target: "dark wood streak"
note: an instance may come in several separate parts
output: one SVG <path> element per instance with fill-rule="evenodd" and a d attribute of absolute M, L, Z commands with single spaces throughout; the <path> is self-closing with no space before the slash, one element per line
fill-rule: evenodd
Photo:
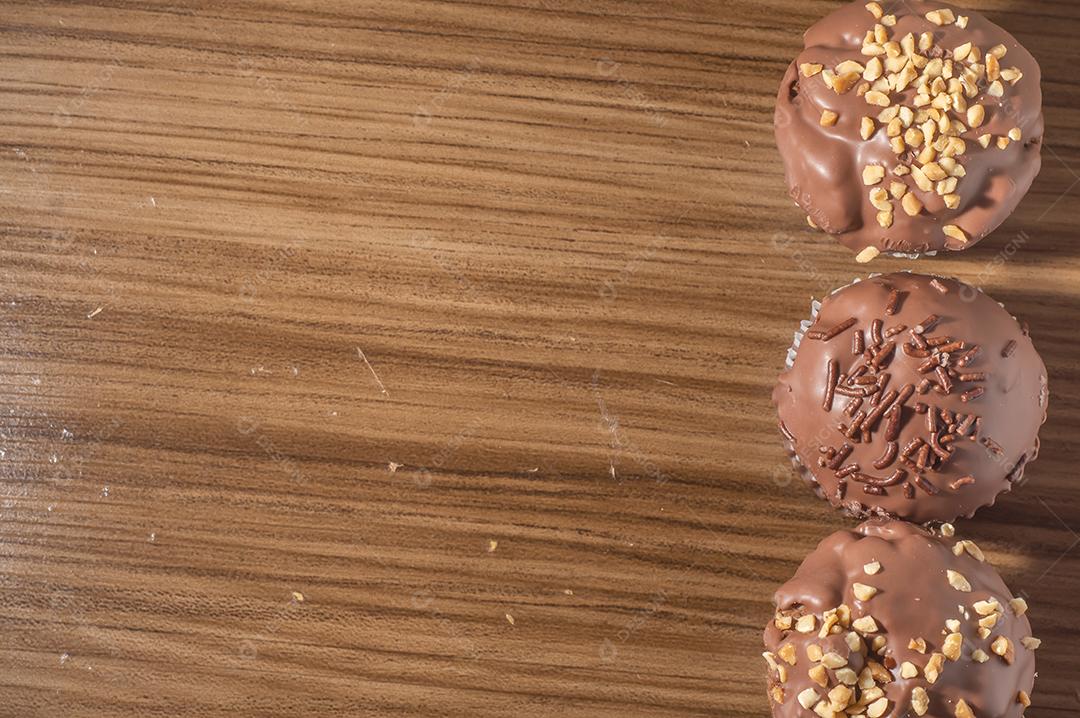
<path fill-rule="evenodd" d="M 827 532 L 848 525 L 790 476 L 768 395 L 806 302 L 861 272 L 848 253 L 811 232 L 785 195 L 771 127 L 774 90 L 806 27 L 837 2 L 536 0 L 507 3 L 386 0 L 250 3 L 8 0 L 0 13 L 0 539 L 0 714 L 22 716 L 443 715 L 757 717 L 767 714 L 760 636 L 774 590 Z M 933 270 L 977 282 L 1029 322 L 1051 370 L 1052 413 L 1027 484 L 960 530 L 978 541 L 1030 605 L 1041 647 L 1035 715 L 1074 715 L 1079 574 L 1080 489 L 1075 482 L 1079 339 L 1067 316 L 1076 310 L 1080 96 L 1073 69 L 1080 11 L 1073 2 L 981 2 L 1035 51 L 1046 73 L 1048 144 L 1043 174 L 1014 219 L 970 254 L 931 262 Z M 1028 238 L 1004 267 L 993 262 L 1024 230 Z M 909 267 L 885 260 L 874 271 Z"/>

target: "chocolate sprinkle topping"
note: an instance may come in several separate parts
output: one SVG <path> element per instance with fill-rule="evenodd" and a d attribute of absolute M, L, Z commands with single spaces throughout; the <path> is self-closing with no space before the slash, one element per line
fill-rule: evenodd
<path fill-rule="evenodd" d="M 1045 371 L 1028 342 L 1021 342 L 1018 324 L 996 302 L 981 292 L 958 291 L 952 282 L 941 281 L 950 289 L 945 294 L 931 285 L 933 278 L 903 273 L 869 278 L 827 296 L 818 309 L 815 329 L 825 341 L 801 343 L 773 398 L 796 439 L 789 443 L 805 474 L 828 500 L 855 514 L 882 513 L 917 521 L 950 521 L 988 503 L 1011 485 L 1006 469 L 1034 457 L 1038 427 L 1045 415 Z M 1013 369 L 1008 389 L 993 380 L 1001 358 L 980 352 L 980 346 L 1005 346 L 1010 339 L 1016 342 L 1012 362 L 1022 360 L 1033 369 L 1018 374 Z M 862 503 L 839 500 L 841 480 L 874 488 Z M 803 456 L 799 444 L 799 437 L 810 437 L 811 457 Z M 988 431 L 1008 439 L 1008 452 L 986 435 Z M 826 341 L 850 330 L 850 344 Z M 978 443 L 983 451 L 974 451 L 964 438 Z M 816 392 L 810 406 L 806 405 L 807 390 Z M 961 480 L 978 476 L 977 485 Z M 1001 460 L 986 456 L 1000 450 Z M 890 474 L 889 480 L 871 473 Z"/>
<path fill-rule="evenodd" d="M 890 294 L 885 307 L 885 315 L 892 316 L 896 314 L 900 304 L 903 295 L 899 290 L 893 289 Z"/>

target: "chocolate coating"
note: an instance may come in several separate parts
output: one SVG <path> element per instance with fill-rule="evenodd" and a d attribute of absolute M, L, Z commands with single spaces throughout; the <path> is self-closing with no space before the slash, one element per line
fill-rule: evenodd
<path fill-rule="evenodd" d="M 816 319 L 799 342 L 790 367 L 781 375 L 773 395 L 787 447 L 803 476 L 821 496 L 854 516 L 885 515 L 920 523 L 969 517 L 1022 479 L 1025 465 L 1038 455 L 1038 430 L 1045 421 L 1048 401 L 1047 375 L 1044 363 L 1016 319 L 986 294 L 957 280 L 907 273 L 874 276 L 836 291 L 822 302 Z"/>
<path fill-rule="evenodd" d="M 950 210 L 943 195 L 920 189 L 911 174 L 897 178 L 892 171 L 897 165 L 923 166 L 911 144 L 899 157 L 891 146 L 884 122 L 876 120 L 883 107 L 869 105 L 857 86 L 841 95 L 828 87 L 821 73 L 805 78 L 799 68 L 805 63 L 823 65 L 826 71 L 849 59 L 865 65 L 870 58 L 861 52 L 865 34 L 878 22 L 861 1 L 844 6 L 814 25 L 805 35 L 805 49 L 790 66 L 781 84 L 775 116 L 776 140 L 785 164 L 789 194 L 821 230 L 834 236 L 868 262 L 861 251 L 871 247 L 890 253 L 918 253 L 969 248 L 997 228 L 1016 208 L 1040 170 L 1044 126 L 1039 64 L 1014 37 L 976 12 L 933 1 L 882 2 L 886 13 L 895 13 L 895 26 L 885 28 L 891 40 L 898 41 L 908 34 L 933 33 L 934 45 L 922 57 L 952 59 L 954 49 L 970 42 L 983 56 L 998 44 L 1008 49 L 999 66 L 1024 73 L 1017 83 L 1002 81 L 1003 96 L 993 96 L 985 70 L 978 71 L 977 95 L 963 98 L 962 106 L 948 110 L 948 118 L 967 124 L 966 106 L 978 104 L 985 108 L 985 121 L 976 128 L 963 127 L 964 152 L 956 157 L 966 172 L 951 194 L 959 195 L 959 206 Z M 916 217 L 909 216 L 899 200 L 892 199 L 892 225 L 883 229 L 863 177 L 864 167 L 877 164 L 887 169 L 882 189 L 899 180 L 925 207 Z M 938 26 L 926 19 L 925 14 L 945 7 L 968 19 L 966 29 L 954 24 Z M 915 82 L 903 91 L 887 93 L 892 103 L 917 110 Z M 860 125 L 863 117 L 875 118 L 876 130 L 869 140 L 862 139 Z M 1022 137 L 1000 150 L 996 142 L 1017 127 Z M 826 109 L 839 115 L 834 126 L 821 126 L 821 116 Z M 958 226 L 967 236 L 967 241 L 945 235 L 945 226 Z M 985 150 L 976 139 L 987 133 L 993 138 Z"/>
<path fill-rule="evenodd" d="M 872 686 L 879 688 L 887 702 L 866 713 L 881 718 L 905 718 L 922 714 L 930 718 L 953 718 L 962 699 L 976 718 L 1020 718 L 1024 713 L 1021 692 L 1030 697 L 1035 680 L 1035 644 L 1030 643 L 1031 629 L 1024 602 L 1016 603 L 1001 578 L 975 545 L 934 535 L 905 522 L 874 520 L 852 530 L 839 531 L 823 541 L 775 596 L 777 614 L 765 631 L 766 660 L 781 668 L 769 668 L 769 691 L 773 717 L 782 718 L 813 717 L 815 712 L 800 705 L 799 695 L 810 688 L 826 701 L 830 691 L 843 682 L 843 668 L 826 670 L 824 686 L 812 679 L 811 670 L 820 663 L 807 655 L 808 646 L 819 646 L 824 654 L 835 653 L 834 665 L 842 662 L 861 678 L 851 699 L 857 700 Z M 849 607 L 851 629 L 840 624 L 824 638 L 820 636 L 826 612 L 841 606 Z M 815 615 L 813 632 L 801 633 L 793 622 L 803 615 Z M 970 592 L 956 589 L 947 572 L 954 571 L 969 584 Z M 859 618 L 872 616 L 878 631 L 855 629 Z M 856 597 L 856 583 L 877 590 L 867 601 Z M 957 650 L 949 648 L 946 634 L 958 634 L 963 639 Z M 991 629 L 979 625 L 985 614 L 998 613 Z M 928 705 L 921 711 L 918 688 L 927 693 Z M 865 567 L 876 562 L 881 569 L 868 575 Z M 847 643 L 855 632 L 857 652 Z M 934 682 L 934 663 L 942 664 Z M 925 650 L 919 650 L 918 638 L 925 641 Z M 782 628 L 790 616 L 792 628 Z"/>

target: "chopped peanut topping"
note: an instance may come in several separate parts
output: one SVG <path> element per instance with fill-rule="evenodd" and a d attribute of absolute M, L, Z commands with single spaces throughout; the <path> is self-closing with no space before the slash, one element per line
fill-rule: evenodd
<path fill-rule="evenodd" d="M 820 120 L 821 126 L 826 127 L 836 126 L 835 125 L 838 119 L 838 115 L 836 112 L 829 110 L 823 110 Z"/>
<path fill-rule="evenodd" d="M 1003 636 L 999 636 L 991 643 L 991 651 L 996 655 L 1004 659 L 1007 664 L 1012 664 L 1015 655 L 1012 643 L 1009 639 Z"/>
<path fill-rule="evenodd" d="M 985 107 L 977 104 L 968 107 L 966 114 L 969 127 L 974 128 L 980 127 L 985 122 Z"/>
<path fill-rule="evenodd" d="M 933 11 L 926 14 L 925 18 L 935 25 L 942 26 L 954 23 L 956 19 L 955 15 L 951 9 L 942 9 Z"/>
<path fill-rule="evenodd" d="M 887 191 L 883 188 L 876 188 L 870 191 L 869 196 L 871 204 L 880 212 L 891 213 L 892 207 Z"/>
<path fill-rule="evenodd" d="M 859 263 L 868 263 L 880 255 L 880 250 L 875 247 L 871 246 L 861 251 L 856 257 L 856 261 Z"/>
<path fill-rule="evenodd" d="M 918 716 L 925 716 L 929 709 L 929 699 L 926 689 L 920 686 L 918 686 L 913 689 L 911 698 L 912 708 Z"/>
<path fill-rule="evenodd" d="M 922 202 L 916 197 L 914 192 L 908 192 L 900 202 L 901 205 L 909 217 L 916 217 L 922 210 Z"/>
<path fill-rule="evenodd" d="M 794 666 L 797 661 L 796 649 L 794 644 L 787 644 L 777 651 L 777 655 L 788 664 Z"/>
<path fill-rule="evenodd" d="M 878 165 L 867 165 L 863 171 L 863 180 L 865 185 L 870 186 L 878 184 L 884 179 L 886 171 L 885 167 Z"/>
<path fill-rule="evenodd" d="M 1023 73 L 1019 69 L 1014 67 L 1015 68 L 1010 68 L 1001 70 L 1001 78 L 1011 84 L 1015 85 L 1023 77 Z"/>
<path fill-rule="evenodd" d="M 842 685 L 838 685 L 829 691 L 828 698 L 833 711 L 840 712 L 844 711 L 852 700 L 854 695 L 852 690 L 848 686 Z"/>
<path fill-rule="evenodd" d="M 970 241 L 968 236 L 962 229 L 955 225 L 946 225 L 943 229 L 944 234 L 949 237 L 965 243 Z"/>
<path fill-rule="evenodd" d="M 870 704 L 867 708 L 867 714 L 868 718 L 879 718 L 884 715 L 889 706 L 888 698 L 883 697 Z"/>
<path fill-rule="evenodd" d="M 831 652 L 824 655 L 822 659 L 821 664 L 830 669 L 838 669 L 847 665 L 847 660 L 835 652 Z"/>
<path fill-rule="evenodd" d="M 933 653 L 924 670 L 924 674 L 928 682 L 932 684 L 936 683 L 940 676 L 944 666 L 945 660 L 945 656 L 940 653 Z"/>
<path fill-rule="evenodd" d="M 877 588 L 856 582 L 853 586 L 854 595 L 861 601 L 870 601 L 877 593 Z"/>
<path fill-rule="evenodd" d="M 963 640 L 962 634 L 958 633 L 953 633 L 945 638 L 942 651 L 948 660 L 953 661 L 958 661 L 961 655 Z"/>
<path fill-rule="evenodd" d="M 889 107 L 891 103 L 888 96 L 883 92 L 875 90 L 871 90 L 863 97 L 868 104 L 884 107 Z"/>
<path fill-rule="evenodd" d="M 964 700 L 960 699 L 957 704 L 955 710 L 955 714 L 956 718 L 976 718 L 972 710 Z"/>
<path fill-rule="evenodd" d="M 978 561 L 985 562 L 985 556 L 981 550 L 973 541 L 966 540 L 962 540 L 955 544 L 953 551 L 956 556 L 961 556 L 965 551 Z"/>
<path fill-rule="evenodd" d="M 966 593 L 971 592 L 972 588 L 970 583 L 963 575 L 956 571 L 949 569 L 947 573 L 948 580 L 950 584 L 955 590 Z"/>
<path fill-rule="evenodd" d="M 857 631 L 864 634 L 872 633 L 876 633 L 879 631 L 879 627 L 875 620 L 872 616 L 866 616 L 856 620 L 852 623 L 852 627 Z"/>
<path fill-rule="evenodd" d="M 854 670 L 848 667 L 835 670 L 836 679 L 841 683 L 848 686 L 852 686 L 856 685 L 858 680 L 857 675 Z"/>

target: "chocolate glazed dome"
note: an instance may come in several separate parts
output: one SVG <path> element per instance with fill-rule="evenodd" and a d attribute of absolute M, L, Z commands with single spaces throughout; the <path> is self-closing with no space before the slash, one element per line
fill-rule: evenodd
<path fill-rule="evenodd" d="M 777 718 L 845 718 L 856 715 L 872 718 L 1021 718 L 1030 702 L 1035 676 L 1035 652 L 1040 642 L 1032 636 L 1025 600 L 1014 597 L 975 543 L 952 538 L 951 526 L 942 526 L 945 535 L 937 536 L 905 522 L 873 520 L 852 531 L 840 531 L 825 539 L 803 563 L 794 578 L 775 592 L 776 612 L 764 634 L 771 713 Z"/>
<path fill-rule="evenodd" d="M 999 226 L 1016 208 L 1040 170 L 1044 126 L 1039 64 L 1012 35 L 977 13 L 938 2 L 906 0 L 902 2 L 855 2 L 832 13 L 805 33 L 805 49 L 789 67 L 779 90 L 775 121 L 777 143 L 785 164 L 789 194 L 806 213 L 812 226 L 834 236 L 857 253 L 859 261 L 869 261 L 882 252 L 913 254 L 970 248 Z"/>
<path fill-rule="evenodd" d="M 1026 332 L 1003 307 L 977 289 L 956 280 L 909 273 L 874 276 L 841 289 L 826 298 L 789 355 L 789 364 L 773 392 L 782 434 L 798 471 L 822 497 L 856 517 L 883 515 L 921 523 L 969 517 L 1021 481 L 1026 464 L 1038 455 L 1038 431 L 1046 418 L 1048 393 L 1046 368 Z"/>

